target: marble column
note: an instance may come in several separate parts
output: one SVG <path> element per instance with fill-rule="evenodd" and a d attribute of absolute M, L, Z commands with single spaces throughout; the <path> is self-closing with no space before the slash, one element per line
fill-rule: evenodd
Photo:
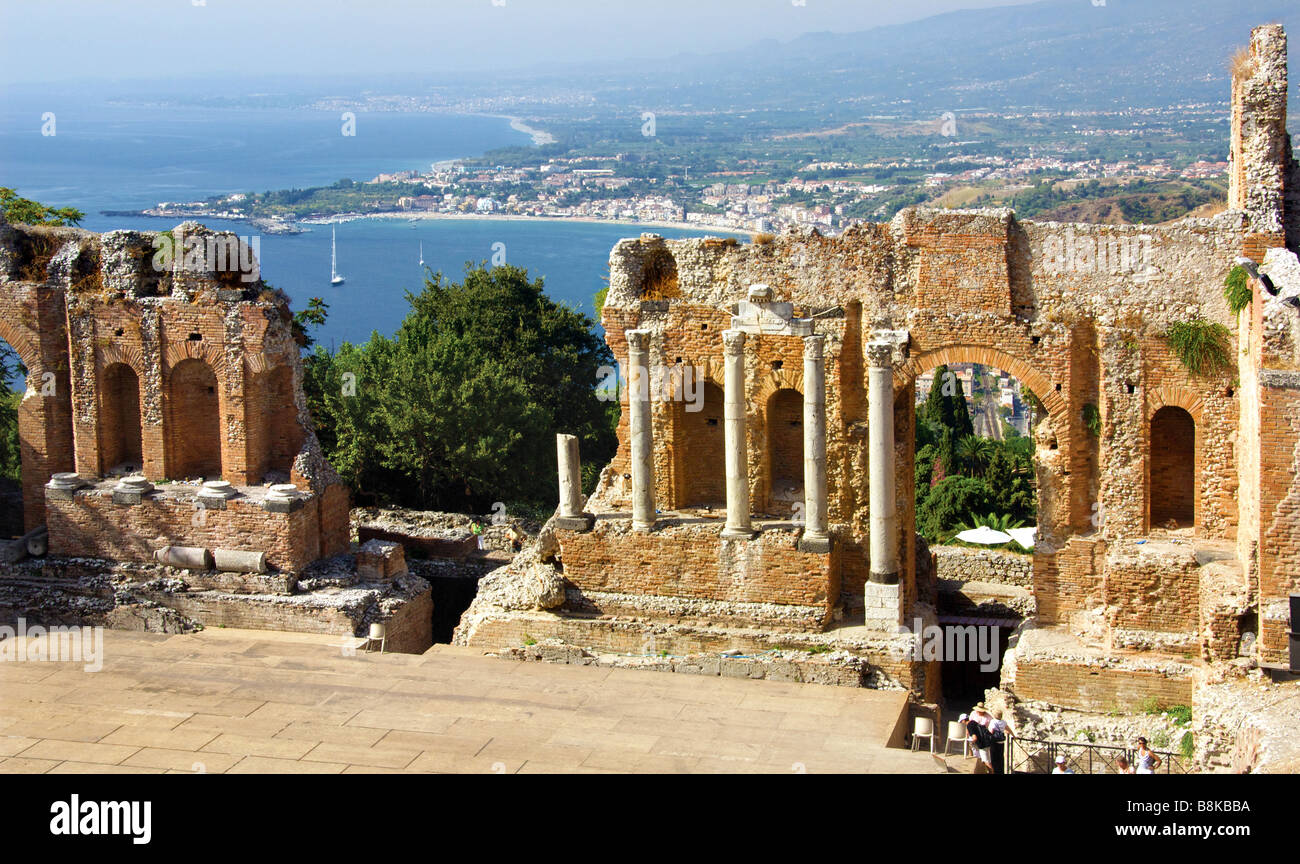
<path fill-rule="evenodd" d="M 630 429 L 633 525 L 634 531 L 652 531 L 655 521 L 655 496 L 651 399 L 651 378 L 649 364 L 649 347 L 651 332 L 647 330 L 628 330 L 626 334 L 628 346 L 629 422 Z"/>
<path fill-rule="evenodd" d="M 827 530 L 826 423 L 824 353 L 825 335 L 811 335 L 803 339 L 804 357 L 803 389 L 804 510 L 805 525 L 800 544 L 801 550 L 813 552 L 829 552 L 829 538 Z"/>
<path fill-rule="evenodd" d="M 897 584 L 899 576 L 894 434 L 894 396 L 892 363 L 893 349 L 889 343 L 874 342 L 867 345 L 869 446 L 868 453 L 870 526 L 870 578 L 872 582 L 885 585 Z"/>
<path fill-rule="evenodd" d="M 747 450 L 747 410 L 745 394 L 745 366 L 744 349 L 746 334 L 738 330 L 727 330 L 722 333 L 725 359 L 724 382 L 724 427 L 727 522 L 722 534 L 724 538 L 752 539 L 755 535 L 751 522 Z"/>
<path fill-rule="evenodd" d="M 578 440 L 576 436 L 565 434 L 557 434 L 557 457 L 559 488 L 559 510 L 556 522 L 557 527 L 568 530 L 586 530 L 590 528 L 594 518 L 582 512 L 581 481 L 581 466 Z"/>

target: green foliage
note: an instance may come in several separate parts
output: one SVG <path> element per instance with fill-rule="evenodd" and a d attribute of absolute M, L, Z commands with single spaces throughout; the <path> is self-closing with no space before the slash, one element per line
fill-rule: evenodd
<path fill-rule="evenodd" d="M 58 226 L 77 226 L 84 218 L 84 213 L 78 209 L 69 207 L 53 208 L 19 196 L 14 190 L 6 187 L 0 187 L 0 210 L 8 222 L 35 225 Z"/>
<path fill-rule="evenodd" d="M 1166 709 L 1164 713 L 1178 725 L 1182 726 L 1190 723 L 1192 719 L 1192 711 L 1191 707 L 1184 705 L 1174 705 Z"/>
<path fill-rule="evenodd" d="M 957 531 L 961 519 L 971 512 L 987 512 L 995 509 L 995 496 L 984 480 L 959 476 L 948 476 L 934 486 L 917 509 L 916 523 L 918 532 L 930 543 L 941 543 L 951 538 Z"/>
<path fill-rule="evenodd" d="M 1191 730 L 1185 730 L 1179 743 L 1179 752 L 1186 758 L 1190 759 L 1194 757 L 1195 753 L 1195 743 L 1193 734 Z"/>
<path fill-rule="evenodd" d="M 996 443 L 989 439 L 973 435 L 967 435 L 958 441 L 956 447 L 956 454 L 960 463 L 971 476 L 984 474 L 997 450 Z"/>
<path fill-rule="evenodd" d="M 311 347 L 315 340 L 308 331 L 308 327 L 318 327 L 325 324 L 328 316 L 328 305 L 321 297 L 311 297 L 308 302 L 306 307 L 294 314 L 292 324 L 295 337 L 303 347 Z"/>
<path fill-rule="evenodd" d="M 1253 292 L 1249 286 L 1250 276 L 1243 266 L 1234 266 L 1225 279 L 1224 296 L 1232 313 L 1236 315 L 1249 306 L 1253 299 Z"/>
<path fill-rule="evenodd" d="M 1148 696 L 1139 702 L 1138 706 L 1139 712 L 1151 715 L 1162 714 L 1165 710 L 1163 703 L 1156 696 Z"/>
<path fill-rule="evenodd" d="M 377 333 L 364 345 L 343 344 L 335 355 L 318 346 L 306 360 L 305 387 L 322 446 L 340 475 L 365 499 L 404 506 L 484 512 L 497 500 L 516 513 L 532 508 L 554 509 L 557 431 L 578 435 L 585 465 L 603 465 L 616 448 L 617 403 L 598 401 L 594 389 L 599 367 L 613 362 L 605 343 L 592 332 L 592 319 L 545 297 L 542 280 L 529 281 L 526 270 L 508 266 L 490 268 L 468 266 L 462 283 L 451 283 L 434 273 L 419 294 L 407 294 L 412 308 L 391 340 Z"/>
<path fill-rule="evenodd" d="M 600 320 L 607 297 L 610 285 L 606 284 L 594 295 L 594 316 L 597 321 Z"/>
<path fill-rule="evenodd" d="M 941 365 L 935 370 L 932 385 L 926 401 L 918 415 L 928 423 L 951 432 L 954 442 L 974 434 L 973 424 L 970 418 L 961 381 L 946 365 Z"/>
<path fill-rule="evenodd" d="M 975 529 L 985 526 L 993 530 L 1004 532 L 1024 526 L 1023 520 L 1016 519 L 1009 514 L 991 512 L 983 516 L 971 512 L 969 521 L 959 526 L 958 530 L 963 531 Z"/>
<path fill-rule="evenodd" d="M 17 418 L 19 405 L 23 394 L 9 388 L 21 386 L 21 379 L 26 372 L 13 349 L 0 341 L 0 477 L 19 480 L 21 471 Z"/>
<path fill-rule="evenodd" d="M 1225 370 L 1231 366 L 1230 343 L 1230 332 L 1222 325 L 1198 317 L 1188 321 L 1174 322 L 1164 334 L 1167 344 L 1188 370 L 1195 375 L 1207 375 Z"/>
<path fill-rule="evenodd" d="M 1086 403 L 1082 409 L 1082 413 L 1085 427 L 1094 438 L 1101 438 L 1102 428 L 1100 413 L 1097 405 L 1093 403 Z"/>

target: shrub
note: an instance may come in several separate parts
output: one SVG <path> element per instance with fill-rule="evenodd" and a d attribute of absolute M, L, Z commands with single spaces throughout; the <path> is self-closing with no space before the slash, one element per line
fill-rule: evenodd
<path fill-rule="evenodd" d="M 1249 285 L 1249 274 L 1242 266 L 1236 266 L 1229 273 L 1225 280 L 1224 296 L 1231 311 L 1236 315 L 1249 306 L 1253 298 L 1253 293 Z"/>
<path fill-rule="evenodd" d="M 1102 430 L 1101 420 L 1098 406 L 1092 403 L 1088 403 L 1084 405 L 1082 410 L 1085 426 L 1091 435 L 1096 438 L 1100 438 Z"/>
<path fill-rule="evenodd" d="M 1222 325 L 1198 317 L 1189 321 L 1176 322 L 1169 327 L 1165 334 L 1167 344 L 1188 370 L 1195 375 L 1207 375 L 1227 369 L 1231 364 L 1228 329 Z"/>

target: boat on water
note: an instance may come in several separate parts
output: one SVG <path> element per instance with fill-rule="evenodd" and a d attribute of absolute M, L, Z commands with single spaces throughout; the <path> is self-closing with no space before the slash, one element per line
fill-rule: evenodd
<path fill-rule="evenodd" d="M 423 257 L 422 244 L 422 240 L 420 244 L 419 266 L 424 268 L 425 262 Z"/>
<path fill-rule="evenodd" d="M 342 285 L 345 280 L 337 271 L 336 229 L 332 229 L 331 275 L 330 285 Z"/>

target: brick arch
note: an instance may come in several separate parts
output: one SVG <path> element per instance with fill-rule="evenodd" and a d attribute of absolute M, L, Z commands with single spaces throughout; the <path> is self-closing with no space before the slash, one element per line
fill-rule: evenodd
<path fill-rule="evenodd" d="M 1203 401 L 1200 397 L 1183 387 L 1176 385 L 1167 385 L 1148 389 L 1146 401 L 1146 420 L 1149 424 L 1156 412 L 1165 407 L 1175 407 L 1184 409 L 1192 418 L 1199 430 L 1202 421 Z"/>
<path fill-rule="evenodd" d="M 772 369 L 758 379 L 759 386 L 755 398 L 757 404 L 764 413 L 769 401 L 776 392 L 785 389 L 794 390 L 803 393 L 803 375 L 802 364 L 798 364 L 797 368 Z"/>
<path fill-rule="evenodd" d="M 204 361 L 210 367 L 220 382 L 224 383 L 226 379 L 227 367 L 225 354 L 219 347 L 200 341 L 171 341 L 164 353 L 164 366 L 166 375 L 181 362 L 191 359 Z"/>
<path fill-rule="evenodd" d="M 124 346 L 114 343 L 106 346 L 99 346 L 96 351 L 98 371 L 102 372 L 115 364 L 122 364 L 132 369 L 138 377 L 143 376 L 144 366 L 143 357 L 138 347 L 128 345 Z"/>
<path fill-rule="evenodd" d="M 995 367 L 1012 375 L 1029 388 L 1038 398 L 1050 416 L 1055 418 L 1064 414 L 1066 410 L 1065 400 L 1047 377 L 1035 370 L 1029 363 L 995 348 L 975 345 L 950 345 L 924 352 L 911 358 L 894 372 L 895 393 L 915 380 L 917 376 L 941 365 L 950 365 L 956 363 L 975 363 Z"/>
<path fill-rule="evenodd" d="M 11 320 L 10 315 L 0 316 L 0 339 L 7 343 L 17 354 L 30 373 L 37 373 L 43 369 L 38 351 L 26 332 L 25 328 L 21 329 Z"/>

